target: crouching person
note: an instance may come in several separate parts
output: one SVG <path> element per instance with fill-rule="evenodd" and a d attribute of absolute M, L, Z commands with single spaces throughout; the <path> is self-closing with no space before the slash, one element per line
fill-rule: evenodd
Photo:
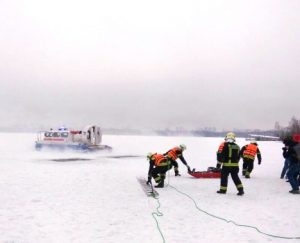
<path fill-rule="evenodd" d="M 147 158 L 149 160 L 149 164 L 148 179 L 147 184 L 151 184 L 151 180 L 152 176 L 153 178 L 157 184 L 155 187 L 158 188 L 163 188 L 164 186 L 164 181 L 166 176 L 166 172 L 171 168 L 169 160 L 161 154 L 153 153 L 148 153 Z"/>

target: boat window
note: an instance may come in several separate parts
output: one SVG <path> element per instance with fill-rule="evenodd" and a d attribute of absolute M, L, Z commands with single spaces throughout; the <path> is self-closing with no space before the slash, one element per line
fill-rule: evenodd
<path fill-rule="evenodd" d="M 45 132 L 44 135 L 46 137 L 62 137 L 67 138 L 69 133 L 67 132 Z"/>

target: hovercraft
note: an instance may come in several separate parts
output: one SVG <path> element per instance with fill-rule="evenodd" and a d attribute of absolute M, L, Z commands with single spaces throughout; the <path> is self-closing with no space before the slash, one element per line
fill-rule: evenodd
<path fill-rule="evenodd" d="M 67 149 L 83 151 L 89 151 L 110 150 L 113 148 L 109 146 L 101 144 L 102 140 L 102 135 L 100 127 L 93 125 L 89 125 L 80 130 L 74 130 L 63 127 L 61 127 L 55 130 L 51 129 L 47 131 L 41 131 L 37 133 L 37 139 L 35 143 L 35 149 L 39 150 L 47 148 L 48 149 L 54 149 L 63 150 Z"/>

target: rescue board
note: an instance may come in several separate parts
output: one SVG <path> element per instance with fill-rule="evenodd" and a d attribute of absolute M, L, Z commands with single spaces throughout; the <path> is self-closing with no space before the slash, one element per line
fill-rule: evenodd
<path fill-rule="evenodd" d="M 141 186 L 143 190 L 148 197 L 150 197 L 150 196 L 155 198 L 159 196 L 159 193 L 153 188 L 152 184 L 147 185 L 147 180 L 145 180 L 145 179 L 141 177 L 137 177 L 137 180 Z"/>

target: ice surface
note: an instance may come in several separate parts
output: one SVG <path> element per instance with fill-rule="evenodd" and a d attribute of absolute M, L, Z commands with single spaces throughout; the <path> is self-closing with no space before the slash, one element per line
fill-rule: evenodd
<path fill-rule="evenodd" d="M 68 151 L 63 153 L 47 151 L 39 152 L 34 150 L 35 134 L 0 133 L 0 242 L 115 242 L 146 243 L 163 242 L 161 231 L 166 242 L 186 242 L 190 243 L 207 242 L 284 242 L 288 240 L 264 235 L 251 228 L 237 226 L 215 217 L 220 217 L 240 224 L 254 226 L 263 232 L 277 236 L 291 237 L 300 236 L 300 196 L 289 194 L 290 184 L 279 178 L 283 162 L 280 142 L 259 142 L 263 160 L 260 167 L 255 160 L 255 167 L 250 180 L 241 178 L 245 189 L 245 196 L 238 197 L 233 182 L 229 179 L 228 192 L 225 196 L 215 193 L 219 188 L 219 179 L 196 179 L 187 174 L 185 166 L 179 161 L 180 177 L 175 177 L 172 170 L 167 175 L 165 188 L 159 188 L 159 201 L 145 195 L 136 179 L 141 176 L 147 177 L 148 165 L 145 156 L 148 152 L 165 152 L 172 147 L 183 143 L 188 145 L 184 155 L 191 168 L 203 170 L 216 164 L 216 151 L 223 138 L 140 136 L 103 136 L 103 143 L 114 147 L 112 152 L 83 153 Z M 157 211 L 158 203 L 163 216 L 156 216 L 159 225 L 158 229 L 152 213 Z M 242 138 L 237 141 L 241 147 L 247 142 Z M 291 240 L 288 242 L 299 242 L 299 240 Z"/>

